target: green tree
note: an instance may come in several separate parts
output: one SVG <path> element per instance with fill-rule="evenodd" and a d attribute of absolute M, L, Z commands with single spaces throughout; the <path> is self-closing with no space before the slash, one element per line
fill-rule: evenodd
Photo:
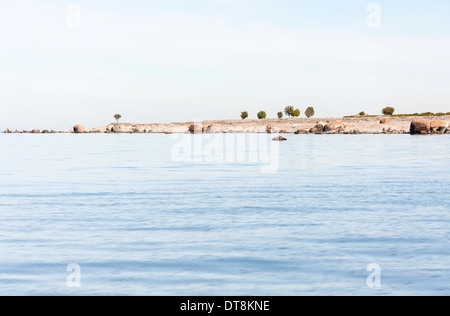
<path fill-rule="evenodd" d="M 266 112 L 263 111 L 259 111 L 257 115 L 258 119 L 265 119 L 266 117 Z"/>
<path fill-rule="evenodd" d="M 393 115 L 395 111 L 396 110 L 392 107 L 385 107 L 382 111 L 383 115 Z"/>
<path fill-rule="evenodd" d="M 284 112 L 287 116 L 292 117 L 294 113 L 294 109 L 293 106 L 287 106 L 284 110 Z"/>
<path fill-rule="evenodd" d="M 115 114 L 113 117 L 116 119 L 117 123 L 119 123 L 119 120 L 123 117 L 119 114 Z"/>
<path fill-rule="evenodd" d="M 301 111 L 298 109 L 296 109 L 293 114 L 294 117 L 299 117 L 301 115 Z"/>
<path fill-rule="evenodd" d="M 283 118 L 283 112 L 278 112 L 277 115 L 279 119 Z"/>
<path fill-rule="evenodd" d="M 249 116 L 247 111 L 243 112 L 241 112 L 241 117 L 244 121 Z"/>
<path fill-rule="evenodd" d="M 313 117 L 315 115 L 315 111 L 313 107 L 308 107 L 305 112 L 305 116 L 308 118 Z"/>

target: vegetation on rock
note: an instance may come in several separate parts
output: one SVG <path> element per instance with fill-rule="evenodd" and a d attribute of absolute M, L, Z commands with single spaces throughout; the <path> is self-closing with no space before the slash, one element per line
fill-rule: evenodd
<path fill-rule="evenodd" d="M 308 107 L 305 112 L 305 116 L 308 118 L 313 117 L 315 115 L 315 111 L 313 107 Z"/>
<path fill-rule="evenodd" d="M 266 112 L 263 111 L 259 111 L 257 115 L 258 119 L 265 119 L 267 115 L 266 116 Z"/>

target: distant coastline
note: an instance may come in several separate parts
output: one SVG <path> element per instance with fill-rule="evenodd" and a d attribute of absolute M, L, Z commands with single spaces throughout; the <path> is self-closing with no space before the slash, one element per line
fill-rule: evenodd
<path fill-rule="evenodd" d="M 396 116 L 345 117 L 337 118 L 297 118 L 275 119 L 245 120 L 212 120 L 206 121 L 162 124 L 158 123 L 144 124 L 122 123 L 112 123 L 106 126 L 90 128 L 85 128 L 80 124 L 67 131 L 41 130 L 20 131 L 7 129 L 3 133 L 22 133 L 39 134 L 72 133 L 80 134 L 87 133 L 147 133 L 164 134 L 193 133 L 197 134 L 206 133 L 270 133 L 293 134 L 450 134 L 450 115 L 432 117 Z"/>

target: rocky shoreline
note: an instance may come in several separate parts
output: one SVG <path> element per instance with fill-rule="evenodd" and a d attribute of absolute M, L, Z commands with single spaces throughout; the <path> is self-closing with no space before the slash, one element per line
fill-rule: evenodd
<path fill-rule="evenodd" d="M 296 118 L 282 119 L 244 120 L 225 120 L 194 122 L 159 124 L 112 123 L 106 126 L 88 129 L 78 124 L 68 131 L 41 130 L 21 131 L 12 131 L 8 129 L 3 133 L 19 133 L 42 134 L 69 133 L 81 134 L 88 133 L 152 133 L 167 134 L 190 133 L 194 134 L 235 133 L 307 134 L 450 134 L 450 116 L 430 117 L 389 117 L 382 116 L 378 117 L 325 118 L 317 119 Z"/>

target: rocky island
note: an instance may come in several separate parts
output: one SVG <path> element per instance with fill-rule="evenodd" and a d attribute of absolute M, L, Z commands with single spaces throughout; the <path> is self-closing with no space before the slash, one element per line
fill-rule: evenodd
<path fill-rule="evenodd" d="M 36 134 L 59 133 L 74 133 L 78 134 L 89 133 L 159 133 L 163 134 L 186 133 L 198 134 L 207 133 L 252 133 L 295 134 L 450 134 L 450 114 L 445 116 L 425 117 L 398 116 L 394 117 L 379 116 L 363 117 L 323 118 L 298 118 L 276 119 L 242 120 L 221 120 L 162 124 L 160 123 L 144 124 L 122 123 L 112 123 L 104 127 L 86 128 L 78 124 L 68 131 L 33 130 L 29 131 L 12 131 L 8 129 L 3 133 L 29 133 Z"/>

